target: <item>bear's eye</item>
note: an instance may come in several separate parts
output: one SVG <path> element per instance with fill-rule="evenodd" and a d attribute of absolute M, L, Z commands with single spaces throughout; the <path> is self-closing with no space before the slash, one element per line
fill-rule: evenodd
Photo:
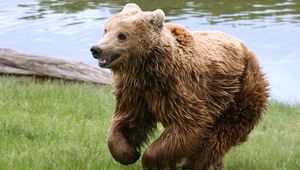
<path fill-rule="evenodd" d="M 119 33 L 117 37 L 118 37 L 119 40 L 123 40 L 123 41 L 127 39 L 127 36 L 123 33 Z"/>
<path fill-rule="evenodd" d="M 104 28 L 104 34 L 108 33 L 107 32 L 106 28 L 105 30 Z"/>

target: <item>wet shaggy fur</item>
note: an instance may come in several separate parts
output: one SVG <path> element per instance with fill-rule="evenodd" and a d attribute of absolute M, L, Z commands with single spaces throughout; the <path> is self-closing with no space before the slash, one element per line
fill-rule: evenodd
<path fill-rule="evenodd" d="M 220 32 L 211 31 L 203 32 L 191 32 L 179 25 L 163 23 L 164 14 L 160 9 L 153 12 L 142 12 L 136 4 L 127 4 L 121 13 L 111 18 L 105 26 L 105 34 L 100 42 L 96 46 L 102 49 L 102 54 L 95 54 L 95 57 L 102 61 L 112 60 L 110 56 L 120 56 L 105 67 L 112 69 L 115 89 L 116 107 L 109 135 L 108 144 L 111 153 L 115 160 L 123 164 L 131 164 L 140 158 L 140 148 L 147 140 L 148 135 L 154 130 L 158 121 L 163 125 L 164 130 L 160 137 L 153 142 L 145 151 L 142 157 L 143 168 L 148 170 L 177 169 L 180 162 L 185 162 L 180 168 L 185 169 L 205 170 L 210 169 L 222 169 L 224 156 L 230 148 L 246 140 L 248 135 L 261 118 L 268 99 L 268 84 L 254 54 L 238 39 Z M 127 39 L 117 40 L 119 32 L 123 32 L 127 35 Z"/>

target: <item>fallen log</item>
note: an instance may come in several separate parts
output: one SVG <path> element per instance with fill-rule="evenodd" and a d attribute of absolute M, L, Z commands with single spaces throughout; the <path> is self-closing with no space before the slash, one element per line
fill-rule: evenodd
<path fill-rule="evenodd" d="M 28 54 L 26 53 L 16 51 L 11 49 L 5 48 L 0 48 L 0 73 L 8 74 L 25 75 L 30 75 L 44 77 L 51 77 L 64 79 L 71 80 L 75 80 L 91 82 L 98 84 L 111 84 L 111 74 L 107 71 L 103 70 L 99 68 L 95 68 L 78 61 L 73 61 L 59 58 Z"/>

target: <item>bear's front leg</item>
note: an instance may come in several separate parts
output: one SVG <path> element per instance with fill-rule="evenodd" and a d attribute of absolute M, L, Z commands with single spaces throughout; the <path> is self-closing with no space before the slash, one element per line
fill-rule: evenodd
<path fill-rule="evenodd" d="M 197 146 L 197 145 L 201 139 L 201 134 L 200 136 L 195 127 L 190 129 L 191 130 L 183 129 L 174 126 L 173 127 L 167 128 L 157 140 L 146 149 L 143 156 L 142 161 L 144 169 L 151 170 L 176 169 L 176 165 L 184 158 L 188 157 L 193 151 Z"/>
<path fill-rule="evenodd" d="M 123 164 L 131 164 L 138 160 L 140 156 L 140 147 L 146 140 L 147 142 L 148 135 L 156 126 L 156 121 L 154 117 L 151 113 L 146 110 L 142 111 L 144 112 L 140 112 L 139 117 L 131 118 L 126 117 L 130 114 L 121 114 L 121 112 L 117 111 L 116 112 L 112 122 L 112 124 L 109 135 L 108 144 L 111 153 L 114 159 Z"/>
<path fill-rule="evenodd" d="M 114 118 L 112 124 L 112 126 L 110 130 L 108 142 L 109 149 L 114 159 L 122 164 L 131 164 L 135 162 L 139 159 L 140 155 L 140 152 L 137 151 L 135 146 L 129 144 L 128 140 L 125 136 L 123 132 L 122 133 L 124 126 L 123 128 L 122 120 L 117 118 Z"/>

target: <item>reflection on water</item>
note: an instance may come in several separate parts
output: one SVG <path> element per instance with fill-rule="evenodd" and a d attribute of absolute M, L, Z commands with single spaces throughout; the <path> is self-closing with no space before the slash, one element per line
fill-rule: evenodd
<path fill-rule="evenodd" d="M 209 2 L 203 0 L 201 1 L 185 1 L 179 0 L 165 1 L 157 0 L 149 1 L 143 0 L 145 1 L 129 1 L 132 2 L 138 3 L 143 10 L 152 10 L 158 8 L 160 8 L 164 10 L 167 16 L 172 16 L 179 17 L 177 19 L 181 19 L 189 17 L 199 17 L 197 18 L 205 17 L 207 22 L 201 24 L 216 24 L 239 20 L 267 19 L 273 22 L 288 23 L 299 23 L 300 17 L 299 13 L 300 9 L 300 2 L 295 1 L 284 1 L 264 0 L 263 2 L 255 0 L 251 0 L 246 2 L 242 1 L 236 1 L 228 0 Z M 115 13 L 120 11 L 122 6 L 128 2 L 121 1 L 110 1 L 96 0 L 92 1 L 82 0 L 56 0 L 52 1 L 44 0 L 40 0 L 39 2 L 23 3 L 19 3 L 18 6 L 26 10 L 27 15 L 20 18 L 29 20 L 43 18 L 50 14 L 71 14 L 89 10 L 105 8 L 111 13 Z M 172 19 L 176 20 L 176 18 Z"/>
<path fill-rule="evenodd" d="M 12 0 L 0 2 L 0 46 L 13 48 L 29 52 L 47 55 L 61 56 L 70 59 L 80 60 L 90 65 L 97 66 L 97 64 L 90 55 L 89 51 L 89 47 L 101 38 L 104 21 L 112 15 L 120 11 L 124 5 L 129 2 L 133 2 L 139 4 L 143 10 L 153 10 L 157 8 L 163 9 L 167 16 L 166 21 L 181 24 L 191 30 L 219 30 L 237 36 L 248 44 L 253 51 L 257 54 L 262 65 L 272 86 L 271 91 L 274 98 L 289 102 L 300 102 L 300 89 L 297 87 L 300 82 L 300 49 L 298 48 L 300 41 L 300 0 L 264 0 L 260 1 L 256 0 L 241 1 L 235 0 L 225 0 L 209 2 L 204 0 L 192 1 L 175 0 L 169 1 L 155 0 L 151 1 L 141 0 L 137 1 L 103 0 Z"/>

